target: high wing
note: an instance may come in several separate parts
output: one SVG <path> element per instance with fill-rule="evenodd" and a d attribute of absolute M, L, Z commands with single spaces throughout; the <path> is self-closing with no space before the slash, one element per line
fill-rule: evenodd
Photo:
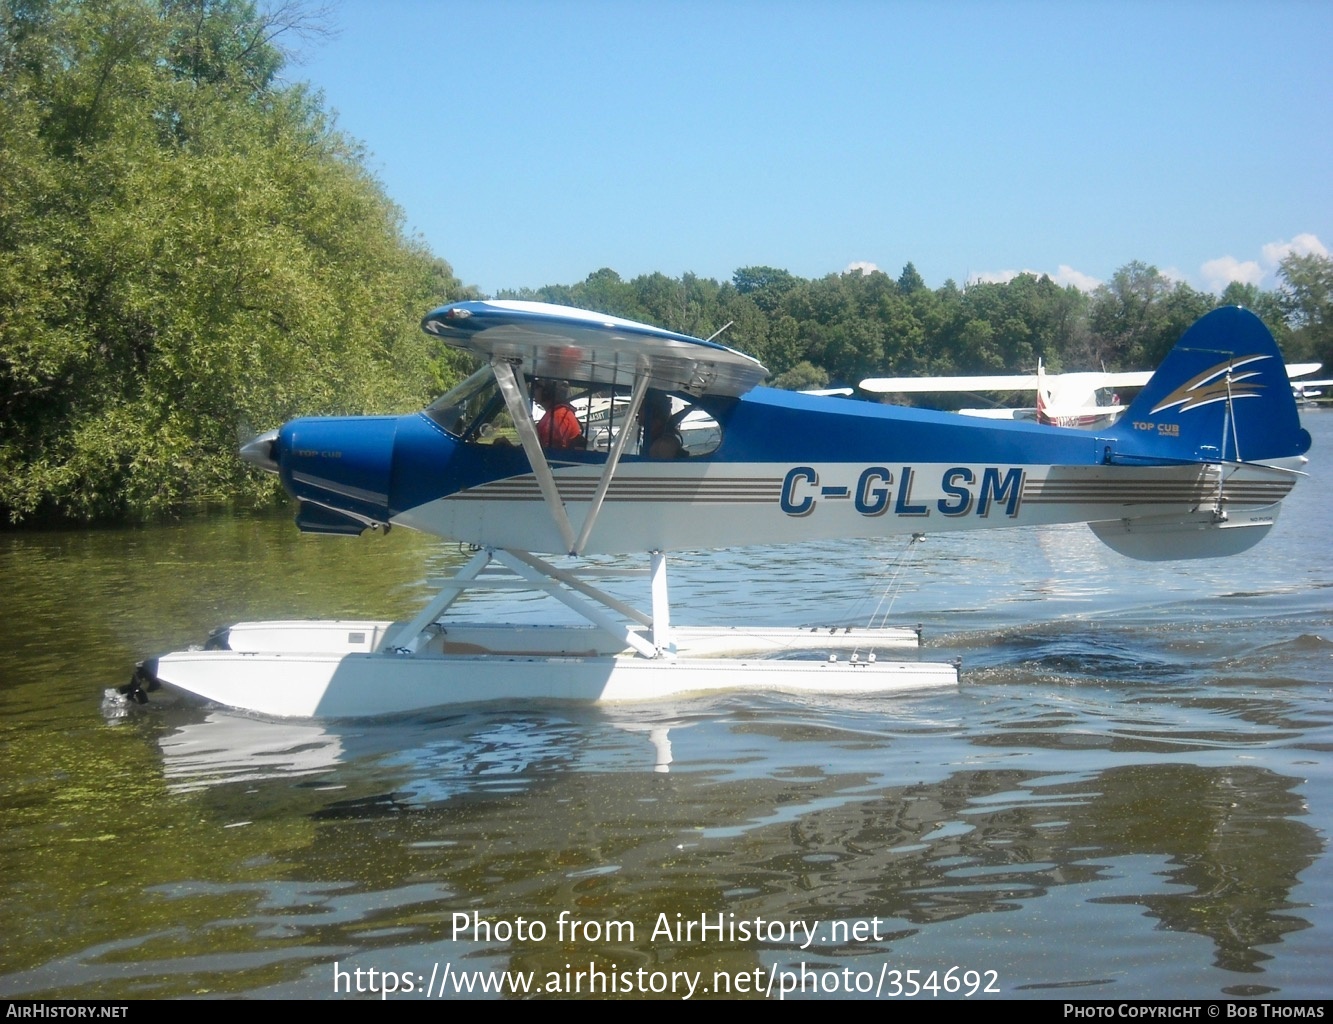
<path fill-rule="evenodd" d="M 649 391 L 735 398 L 747 392 L 767 376 L 767 370 L 757 360 L 722 345 L 605 314 L 537 302 L 501 300 L 461 302 L 432 311 L 422 321 L 423 330 L 473 354 L 487 358 L 547 509 L 568 553 L 577 554 L 585 549 Z M 572 380 L 588 386 L 608 386 L 607 456 L 580 525 L 577 529 L 536 429 L 526 379 Z M 611 419 L 617 410 L 615 387 L 631 388 L 618 431 Z M 681 409 L 679 419 L 688 420 L 693 410 Z"/>
<path fill-rule="evenodd" d="M 1287 368 L 1289 377 L 1292 383 L 1293 392 L 1297 399 L 1303 401 L 1309 401 L 1318 397 L 1322 397 L 1322 392 L 1315 389 L 1333 386 L 1333 379 L 1307 380 L 1297 380 L 1317 371 L 1322 367 L 1322 363 L 1312 362 L 1313 363 L 1288 364 Z"/>
<path fill-rule="evenodd" d="M 516 300 L 464 301 L 432 311 L 422 320 L 422 329 L 454 346 L 487 359 L 521 363 L 527 375 L 603 384 L 625 383 L 640 375 L 648 387 L 697 395 L 740 396 L 764 380 L 769 372 L 759 361 L 725 346 L 620 318 L 564 306 Z"/>

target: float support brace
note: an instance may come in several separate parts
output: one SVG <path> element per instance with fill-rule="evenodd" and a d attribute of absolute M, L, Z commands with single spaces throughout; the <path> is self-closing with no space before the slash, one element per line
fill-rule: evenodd
<path fill-rule="evenodd" d="M 578 595 L 558 587 L 549 591 L 551 595 L 569 607 L 586 620 L 624 643 L 646 658 L 656 658 L 659 653 L 655 647 L 632 630 Z M 546 574 L 512 551 L 495 550 L 495 558 L 523 578 L 540 583 Z"/>
<path fill-rule="evenodd" d="M 415 653 L 421 632 L 444 613 L 489 563 L 493 556 L 492 550 L 483 548 L 457 573 L 443 584 L 437 594 L 414 619 L 402 628 L 398 633 L 387 640 L 384 646 L 386 650 L 403 649 Z"/>
<path fill-rule="evenodd" d="M 675 648 L 671 633 L 667 576 L 667 562 L 665 553 L 661 551 L 652 551 L 651 556 L 652 630 L 653 643 L 658 652 L 674 652 Z"/>

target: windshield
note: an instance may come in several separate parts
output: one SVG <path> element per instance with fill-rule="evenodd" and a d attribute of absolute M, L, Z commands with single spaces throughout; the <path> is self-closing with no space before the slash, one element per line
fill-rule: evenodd
<path fill-rule="evenodd" d="M 491 368 L 487 366 L 478 370 L 433 403 L 425 411 L 426 415 L 448 432 L 465 440 L 477 440 L 490 425 L 488 421 L 504 406 Z"/>

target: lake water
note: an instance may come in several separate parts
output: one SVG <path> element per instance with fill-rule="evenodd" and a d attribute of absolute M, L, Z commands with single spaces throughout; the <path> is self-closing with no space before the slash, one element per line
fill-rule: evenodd
<path fill-rule="evenodd" d="M 624 707 L 506 704 L 361 723 L 279 723 L 179 702 L 124 708 L 102 700 L 143 656 L 200 642 L 212 627 L 242 618 L 406 616 L 426 597 L 425 583 L 463 561 L 456 548 L 405 532 L 356 540 L 301 537 L 285 518 L 223 518 L 138 529 L 0 534 L 0 743 L 3 747 L 0 995 L 31 997 L 136 998 L 190 996 L 332 997 L 366 989 L 530 985 L 533 992 L 706 994 L 895 995 L 986 998 L 1327 997 L 1333 935 L 1333 700 L 1333 575 L 1325 513 L 1333 504 L 1333 412 L 1308 413 L 1313 461 L 1270 536 L 1248 554 L 1217 561 L 1139 564 L 1109 552 L 1081 527 L 928 538 L 924 544 L 861 542 L 684 555 L 672 560 L 673 614 L 678 622 L 764 624 L 867 620 L 891 593 L 891 623 L 924 625 L 927 658 L 964 660 L 959 688 L 915 696 L 802 699 L 726 696 Z M 465 612 L 493 619 L 498 601 L 525 620 L 561 614 L 511 597 L 473 600 Z"/>

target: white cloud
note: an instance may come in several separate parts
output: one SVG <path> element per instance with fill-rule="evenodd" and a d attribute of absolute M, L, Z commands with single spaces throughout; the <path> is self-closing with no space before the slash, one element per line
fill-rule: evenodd
<path fill-rule="evenodd" d="M 1204 262 L 1201 271 L 1206 287 L 1213 292 L 1222 292 L 1231 282 L 1239 282 L 1245 284 L 1259 285 L 1266 273 L 1258 262 L 1251 260 L 1242 262 L 1231 256 L 1226 256 Z"/>
<path fill-rule="evenodd" d="M 1062 287 L 1072 285 L 1082 291 L 1092 291 L 1102 283 L 1099 279 L 1078 271 L 1067 265 L 1061 264 L 1055 273 L 1026 268 L 1021 270 L 982 271 L 972 275 L 969 279 L 969 283 L 1006 283 L 1023 274 L 1028 274 L 1036 277 L 1049 276 L 1053 282 Z"/>
<path fill-rule="evenodd" d="M 1200 273 L 1205 286 L 1213 292 L 1222 292 L 1232 281 L 1259 286 L 1276 271 L 1282 259 L 1291 254 L 1329 256 L 1329 251 L 1317 236 L 1311 233 L 1302 233 L 1289 240 L 1271 242 L 1261 246 L 1261 260 L 1241 260 L 1228 254 L 1202 263 Z M 1183 280 L 1183 276 L 1178 275 L 1171 271 L 1165 271 L 1166 276 Z"/>
<path fill-rule="evenodd" d="M 859 271 L 862 276 L 867 276 L 879 270 L 878 266 L 872 262 L 866 261 L 854 261 L 847 266 L 843 272 L 845 274 L 855 271 Z"/>
<path fill-rule="evenodd" d="M 1057 284 L 1063 286 L 1072 285 L 1079 290 L 1085 292 L 1091 292 L 1101 285 L 1101 280 L 1076 270 L 1067 265 L 1061 264 L 1056 273 L 1051 275 L 1052 280 Z"/>
<path fill-rule="evenodd" d="M 1263 259 L 1271 266 L 1276 267 L 1288 254 L 1329 256 L 1328 250 L 1315 234 L 1303 233 L 1288 241 L 1282 241 L 1265 244 L 1262 248 Z"/>
<path fill-rule="evenodd" d="M 1012 270 L 1004 270 L 1000 271 L 984 271 L 973 274 L 969 279 L 969 283 L 1006 283 L 1023 273 L 1033 273 L 1032 271 Z"/>

